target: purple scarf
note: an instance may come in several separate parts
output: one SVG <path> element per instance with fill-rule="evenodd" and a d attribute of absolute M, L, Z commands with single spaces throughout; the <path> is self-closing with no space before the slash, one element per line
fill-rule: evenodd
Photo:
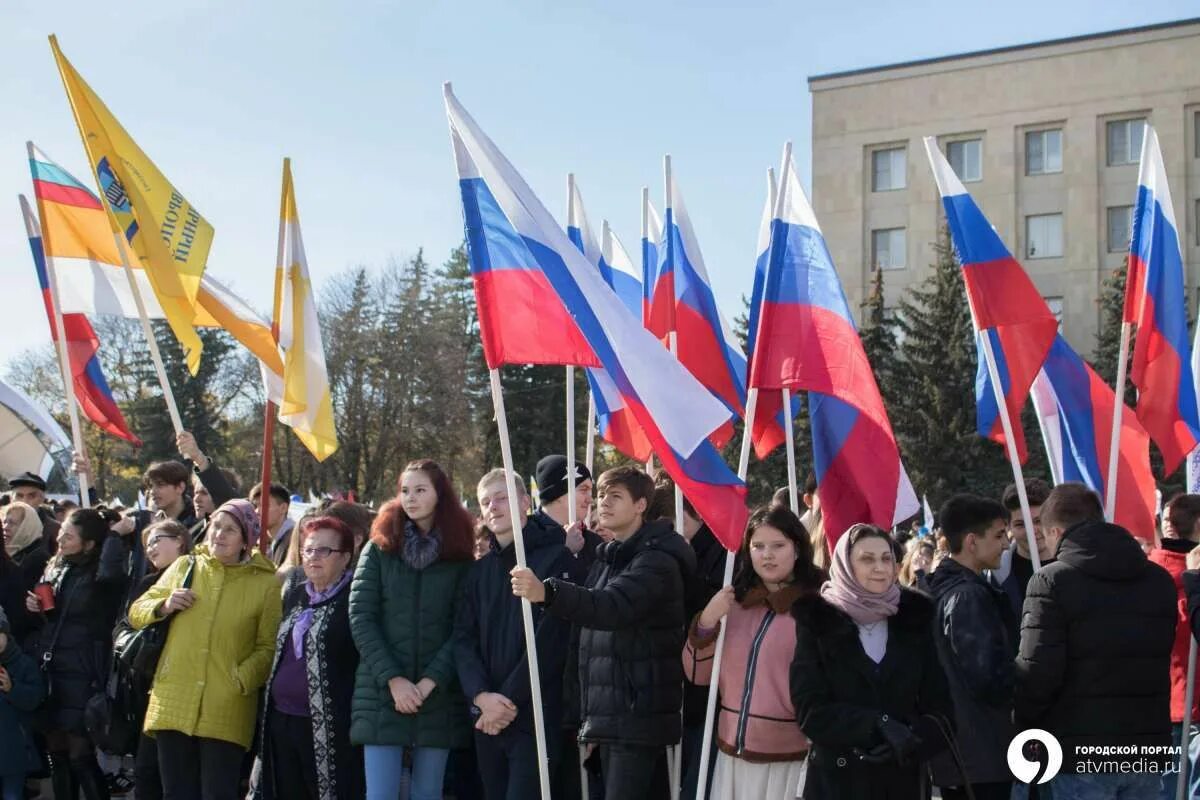
<path fill-rule="evenodd" d="M 297 659 L 302 660 L 304 639 L 313 623 L 315 614 L 313 607 L 327 601 L 341 590 L 351 578 L 353 571 L 348 568 L 341 578 L 324 591 L 316 591 L 310 581 L 306 581 L 304 585 L 308 598 L 309 603 L 297 617 L 292 633 L 292 639 L 293 651 Z"/>
<path fill-rule="evenodd" d="M 850 530 L 839 539 L 835 548 L 829 573 L 829 579 L 820 587 L 820 595 L 826 602 L 844 612 L 860 625 L 872 624 L 895 614 L 899 608 L 900 590 L 895 580 L 883 594 L 877 594 L 866 590 L 854 576 L 850 560 Z"/>

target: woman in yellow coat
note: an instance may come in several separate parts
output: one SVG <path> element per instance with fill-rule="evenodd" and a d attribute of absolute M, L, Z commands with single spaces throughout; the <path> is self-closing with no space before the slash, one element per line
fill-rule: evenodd
<path fill-rule="evenodd" d="M 233 800 L 237 798 L 243 757 L 252 740 L 259 691 L 264 685 L 270 669 L 281 612 L 281 600 L 274 565 L 253 548 L 259 536 L 259 516 L 247 500 L 230 500 L 212 514 L 204 546 L 197 547 L 193 557 L 180 558 L 169 567 L 155 585 L 133 603 L 128 614 L 135 629 L 169 620 L 170 628 L 151 691 L 144 730 L 156 738 L 165 800 Z M 190 569 L 190 588 L 183 587 Z"/>

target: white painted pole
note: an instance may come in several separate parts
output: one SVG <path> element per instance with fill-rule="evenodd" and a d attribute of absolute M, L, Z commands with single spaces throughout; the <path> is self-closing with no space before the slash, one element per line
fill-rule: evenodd
<path fill-rule="evenodd" d="M 589 385 L 588 411 L 587 414 L 587 424 L 585 458 L 585 464 L 589 474 L 593 473 L 595 450 L 596 426 L 596 410 L 595 399 Z"/>
<path fill-rule="evenodd" d="M 1109 522 L 1113 521 L 1116 500 L 1120 442 L 1120 436 L 1124 403 L 1128 355 L 1131 333 L 1131 323 L 1123 321 L 1121 329 L 1115 391 L 1116 401 L 1114 405 L 1112 428 L 1110 435 L 1110 446 L 1105 496 L 1105 517 Z"/>
<path fill-rule="evenodd" d="M 1190 763 L 1189 752 L 1190 729 L 1192 722 L 1192 712 L 1194 701 L 1194 692 L 1198 645 L 1194 635 L 1189 635 L 1189 651 L 1184 710 L 1184 718 L 1181 724 L 1181 745 L 1180 768 L 1176 793 L 1176 800 L 1183 800 L 1187 795 L 1187 788 L 1191 778 L 1189 771 Z"/>
<path fill-rule="evenodd" d="M 569 364 L 566 368 L 566 450 L 567 470 L 568 526 L 574 525 L 577 519 L 575 478 L 576 464 L 575 439 L 575 367 Z M 567 177 L 568 183 L 568 203 L 567 226 L 571 227 L 576 224 L 574 198 L 574 173 L 569 173 Z"/>
<path fill-rule="evenodd" d="M 534 626 L 530 601 L 522 597 L 521 602 L 523 627 L 531 689 L 531 702 L 533 710 L 541 795 L 542 800 L 551 800 L 546 732 L 543 714 L 543 705 Z M 519 567 L 526 568 L 526 556 L 523 538 L 523 522 L 518 501 L 520 490 L 516 483 L 508 428 L 499 373 L 498 369 L 490 369 L 489 374 L 492 395 L 498 428 L 503 466 L 505 470 L 508 488 L 509 510 L 513 528 L 516 562 Z"/>
<path fill-rule="evenodd" d="M 791 391 L 787 388 L 782 389 L 783 412 L 785 419 L 785 440 L 787 456 L 787 472 L 790 506 L 793 513 L 799 516 L 799 496 L 797 482 L 797 476 L 794 435 L 794 423 L 791 412 Z"/>
<path fill-rule="evenodd" d="M 1056 432 L 1048 430 L 1046 423 L 1046 416 L 1047 410 L 1043 405 L 1044 398 L 1039 390 L 1040 381 L 1046 380 L 1043 372 L 1039 371 L 1030 393 L 1030 398 L 1033 403 L 1051 474 L 1053 484 L 1057 485 L 1063 482 L 1062 469 L 1061 436 L 1058 451 L 1053 444 Z"/>
<path fill-rule="evenodd" d="M 44 254 L 44 237 L 39 230 L 33 230 L 34 215 L 26 198 L 20 194 L 19 200 L 26 223 L 29 238 L 39 237 L 43 243 L 43 261 L 48 281 L 51 296 L 54 325 L 57 332 L 56 351 L 60 367 L 60 374 L 63 380 L 74 451 L 76 455 L 86 458 L 86 451 L 82 436 L 82 430 L 74 387 L 73 378 L 66 343 L 66 337 L 55 268 L 52 259 Z M 90 507 L 89 487 L 88 476 L 84 473 L 77 473 L 81 509 Z M 33 142 L 27 142 L 27 147 L 31 160 L 33 157 Z"/>
<path fill-rule="evenodd" d="M 723 647 L 725 639 L 726 627 L 722 619 L 715 647 L 707 701 L 705 723 L 700 756 L 696 800 L 706 800 L 708 767 L 710 761 L 719 681 L 723 657 Z M 743 436 L 738 468 L 738 478 L 744 482 L 747 476 L 752 435 L 748 425 L 743 429 Z M 728 586 L 732 584 L 735 559 L 735 552 L 727 552 L 722 586 Z M 757 404 L 758 388 L 749 388 L 746 409 L 746 418 L 752 420 Z"/>
<path fill-rule="evenodd" d="M 1013 435 L 1013 426 L 1009 416 L 1008 409 L 988 333 L 985 329 L 981 338 L 986 363 L 1005 439 L 1006 447 L 1020 503 L 1031 559 L 1035 571 L 1040 570 L 1041 566 L 1032 519 L 1021 466 Z"/>

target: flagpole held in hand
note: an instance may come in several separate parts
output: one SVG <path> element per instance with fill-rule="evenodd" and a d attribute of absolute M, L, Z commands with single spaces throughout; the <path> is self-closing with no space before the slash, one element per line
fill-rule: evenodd
<path fill-rule="evenodd" d="M 1191 778 L 1190 772 L 1189 743 L 1193 709 L 1198 645 L 1194 635 L 1189 635 L 1189 653 L 1184 706 L 1184 712 L 1185 718 L 1181 725 L 1180 747 L 1181 751 L 1178 782 L 1176 792 L 1176 800 L 1184 800 L 1187 796 L 1187 788 Z"/>
<path fill-rule="evenodd" d="M 782 391 L 782 406 L 785 419 L 785 439 L 787 458 L 787 473 L 790 505 L 792 513 L 800 516 L 798 492 L 794 434 L 794 423 L 791 411 L 791 391 L 785 387 Z"/>

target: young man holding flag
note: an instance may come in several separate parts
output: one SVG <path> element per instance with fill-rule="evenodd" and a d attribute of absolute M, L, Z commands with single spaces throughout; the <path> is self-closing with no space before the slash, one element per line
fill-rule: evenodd
<path fill-rule="evenodd" d="M 600 522 L 615 538 L 598 549 L 597 564 L 586 588 L 553 577 L 542 582 L 531 569 L 512 570 L 512 592 L 542 606 L 546 614 L 577 625 L 568 662 L 568 679 L 572 665 L 577 663 L 578 693 L 566 701 L 580 703 L 582 724 L 579 743 L 599 748 L 604 772 L 605 800 L 627 800 L 667 796 L 667 776 L 664 748 L 680 743 L 683 670 L 680 658 L 685 632 L 685 591 L 695 569 L 695 556 L 687 542 L 665 520 L 647 520 L 655 492 L 653 480 L 641 470 L 627 465 L 601 474 L 597 494 Z"/>

